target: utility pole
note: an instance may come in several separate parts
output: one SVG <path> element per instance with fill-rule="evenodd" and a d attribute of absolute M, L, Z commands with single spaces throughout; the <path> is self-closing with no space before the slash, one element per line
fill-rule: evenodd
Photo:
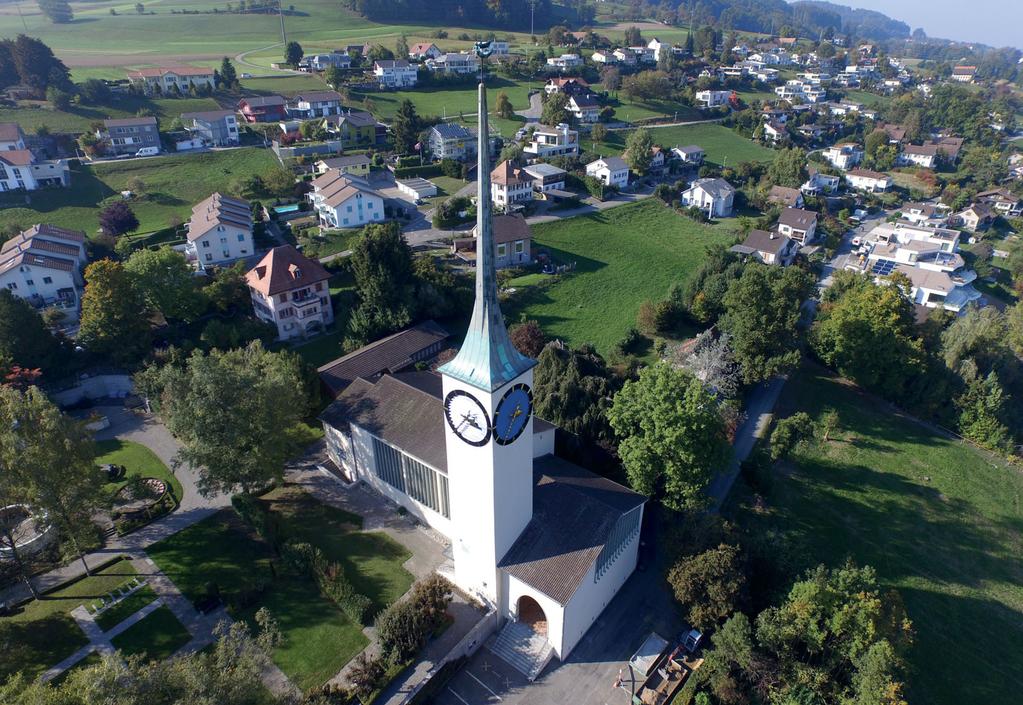
<path fill-rule="evenodd" d="M 281 28 L 282 44 L 286 50 L 287 44 L 287 40 L 286 36 L 285 23 L 283 13 L 283 5 L 282 7 L 283 0 L 279 0 L 279 15 Z"/>
<path fill-rule="evenodd" d="M 21 10 L 20 6 L 20 2 L 15 1 L 15 3 L 19 16 L 21 20 L 26 33 L 28 32 L 27 24 Z"/>
<path fill-rule="evenodd" d="M 531 0 L 530 4 L 531 12 L 531 29 L 530 34 L 535 43 L 534 18 L 537 0 Z"/>

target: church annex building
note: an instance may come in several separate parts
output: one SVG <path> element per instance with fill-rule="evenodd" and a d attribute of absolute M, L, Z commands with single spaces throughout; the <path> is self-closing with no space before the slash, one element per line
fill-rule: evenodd
<path fill-rule="evenodd" d="M 477 258 L 475 304 L 469 328 L 458 354 L 436 372 L 406 372 L 355 379 L 322 414 L 329 457 L 348 480 L 364 482 L 449 539 L 454 562 L 454 580 L 459 588 L 497 610 L 511 622 L 505 629 L 528 627 L 545 648 L 534 677 L 550 657 L 566 658 L 636 568 L 645 497 L 554 455 L 554 426 L 533 416 L 531 391 L 535 361 L 520 354 L 511 343 L 498 304 L 491 205 L 486 92 L 482 81 L 479 87 Z"/>

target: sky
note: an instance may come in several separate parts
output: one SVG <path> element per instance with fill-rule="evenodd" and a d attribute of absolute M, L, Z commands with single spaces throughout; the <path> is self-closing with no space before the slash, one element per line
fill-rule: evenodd
<path fill-rule="evenodd" d="M 1010 46 L 1023 49 L 1023 0 L 926 0 L 832 0 L 838 4 L 875 10 L 906 23 L 913 29 L 920 27 L 930 36 L 968 42 L 978 42 L 997 47 Z"/>

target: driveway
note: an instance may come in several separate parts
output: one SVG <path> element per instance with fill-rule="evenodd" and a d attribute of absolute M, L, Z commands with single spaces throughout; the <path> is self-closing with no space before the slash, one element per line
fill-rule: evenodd
<path fill-rule="evenodd" d="M 515 114 L 525 118 L 527 122 L 537 122 L 541 119 L 543 105 L 542 100 L 542 92 L 538 91 L 529 96 L 530 107 L 525 110 L 515 111 Z"/>

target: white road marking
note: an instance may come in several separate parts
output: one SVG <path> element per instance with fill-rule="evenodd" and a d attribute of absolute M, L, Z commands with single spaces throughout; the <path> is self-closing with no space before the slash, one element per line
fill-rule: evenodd
<path fill-rule="evenodd" d="M 455 697 L 465 705 L 469 705 L 469 703 L 450 687 L 448 687 L 447 690 L 452 693 Z"/>
<path fill-rule="evenodd" d="M 498 701 L 502 701 L 502 698 L 488 686 L 482 681 L 476 677 L 470 672 L 466 670 L 466 674 L 493 695 Z"/>

